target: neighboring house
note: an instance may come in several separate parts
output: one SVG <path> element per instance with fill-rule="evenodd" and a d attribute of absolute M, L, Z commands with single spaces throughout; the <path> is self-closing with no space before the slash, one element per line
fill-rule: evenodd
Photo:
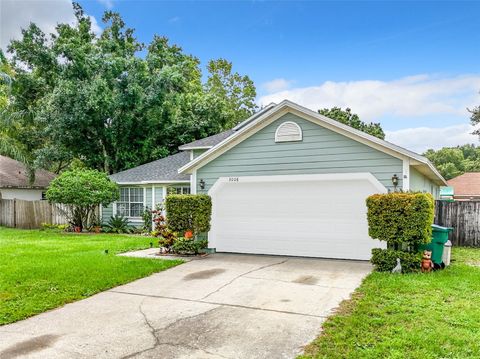
<path fill-rule="evenodd" d="M 44 199 L 44 194 L 51 181 L 55 178 L 55 174 L 42 169 L 36 170 L 34 183 L 30 184 L 26 167 L 23 163 L 4 156 L 0 156 L 0 198 L 5 199 L 16 199 L 32 201 Z"/>
<path fill-rule="evenodd" d="M 181 146 L 178 154 L 110 176 L 121 185 L 122 197 L 120 201 L 103 210 L 104 219 L 113 213 L 129 214 L 132 222 L 139 221 L 140 208 L 162 202 L 171 187 L 178 193 L 207 193 L 212 197 L 213 209 L 209 245 L 222 252 L 230 252 L 354 259 L 369 259 L 373 248 L 384 245 L 368 236 L 365 199 L 368 195 L 397 190 L 427 191 L 438 199 L 440 186 L 447 184 L 432 164 L 424 157 L 328 118 L 289 101 L 269 105 L 231 130 Z"/>
<path fill-rule="evenodd" d="M 448 185 L 453 188 L 453 199 L 466 201 L 473 200 L 480 200 L 480 172 L 468 172 L 447 181 Z"/>

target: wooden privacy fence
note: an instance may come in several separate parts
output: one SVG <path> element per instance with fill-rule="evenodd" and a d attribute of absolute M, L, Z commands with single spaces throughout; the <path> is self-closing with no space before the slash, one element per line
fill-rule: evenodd
<path fill-rule="evenodd" d="M 67 220 L 63 213 L 63 208 L 61 205 L 51 204 L 44 200 L 33 201 L 0 199 L 0 225 L 15 228 L 29 229 L 36 228 L 40 228 L 42 223 L 59 224 L 67 224 Z"/>
<path fill-rule="evenodd" d="M 449 238 L 454 245 L 471 246 L 480 247 L 480 201 L 460 201 L 450 202 L 437 200 L 435 204 L 435 223 L 442 226 L 449 227 L 453 227 L 454 229 Z"/>

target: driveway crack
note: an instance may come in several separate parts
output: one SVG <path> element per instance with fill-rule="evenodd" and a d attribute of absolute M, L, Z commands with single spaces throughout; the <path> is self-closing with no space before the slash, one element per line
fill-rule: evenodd
<path fill-rule="evenodd" d="M 280 265 L 288 261 L 290 259 L 284 259 L 284 260 L 274 263 L 262 266 L 259 267 L 243 273 L 235 277 L 215 290 L 207 294 L 199 300 L 204 300 L 210 296 L 218 292 L 231 284 L 236 280 L 242 277 L 255 272 L 271 267 L 275 266 Z"/>
<path fill-rule="evenodd" d="M 213 308 L 204 312 L 189 316 L 180 318 L 171 323 L 164 327 L 157 329 L 151 324 L 142 308 L 143 302 L 149 297 L 146 297 L 140 304 L 138 308 L 143 317 L 145 323 L 148 327 L 151 334 L 155 341 L 154 345 L 145 349 L 124 356 L 120 359 L 125 359 L 132 358 L 139 355 L 149 351 L 153 350 L 162 345 L 176 346 L 178 347 L 182 346 L 187 348 L 200 350 L 210 355 L 216 355 L 221 357 L 226 358 L 218 354 L 212 353 L 200 348 L 191 347 L 181 343 L 161 342 L 158 335 L 158 332 L 164 331 L 169 329 L 180 322 L 204 315 L 218 308 L 219 306 Z"/>

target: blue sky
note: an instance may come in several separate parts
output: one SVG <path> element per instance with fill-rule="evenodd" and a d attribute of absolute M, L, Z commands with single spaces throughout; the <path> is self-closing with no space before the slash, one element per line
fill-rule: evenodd
<path fill-rule="evenodd" d="M 443 2 L 439 4 L 432 2 L 360 2 L 334 1 L 330 2 L 214 1 L 181 2 L 153 1 L 80 1 L 88 13 L 99 19 L 107 6 L 121 13 L 128 25 L 135 28 L 139 39 L 148 43 L 155 33 L 165 35 L 188 52 L 200 58 L 203 64 L 213 58 L 224 57 L 232 61 L 239 72 L 249 74 L 258 85 L 279 77 L 293 80 L 296 86 L 311 86 L 327 80 L 346 81 L 373 79 L 390 80 L 414 74 L 435 73 L 450 75 L 478 72 L 479 66 L 478 57 L 479 53 L 480 27 L 477 17 L 480 10 L 480 2 Z"/>
<path fill-rule="evenodd" d="M 80 0 L 87 13 L 96 19 L 101 28 L 102 12 L 109 9 L 120 12 L 128 26 L 135 28 L 138 39 L 148 44 L 154 34 L 164 35 L 187 52 L 198 57 L 204 66 L 210 59 L 222 57 L 233 62 L 235 70 L 252 78 L 257 86 L 259 105 L 288 98 L 313 109 L 335 106 L 350 107 L 364 119 L 381 122 L 389 140 L 418 151 L 443 145 L 452 145 L 479 141 L 470 132 L 468 108 L 480 104 L 480 82 L 479 59 L 480 22 L 476 19 L 480 10 L 480 2 L 387 1 L 383 2 L 343 1 L 280 1 L 172 1 Z M 38 1 L 46 6 L 55 2 L 69 3 L 69 0 Z M 46 15 L 31 10 L 33 19 Z"/>

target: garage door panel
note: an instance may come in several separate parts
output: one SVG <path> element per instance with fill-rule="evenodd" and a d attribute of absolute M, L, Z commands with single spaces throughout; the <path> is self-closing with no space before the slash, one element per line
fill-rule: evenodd
<path fill-rule="evenodd" d="M 371 175 L 361 179 L 357 178 L 350 179 L 343 173 L 340 181 L 324 175 L 312 176 L 286 176 L 272 176 L 271 183 L 264 178 L 240 178 L 234 182 L 225 182 L 211 192 L 213 205 L 212 228 L 210 235 L 210 245 L 217 248 L 217 251 L 307 256 L 333 258 L 368 259 L 372 248 L 381 246 L 379 242 L 373 241 L 368 235 L 365 200 L 368 195 L 382 191 L 378 184 L 372 183 Z"/>

